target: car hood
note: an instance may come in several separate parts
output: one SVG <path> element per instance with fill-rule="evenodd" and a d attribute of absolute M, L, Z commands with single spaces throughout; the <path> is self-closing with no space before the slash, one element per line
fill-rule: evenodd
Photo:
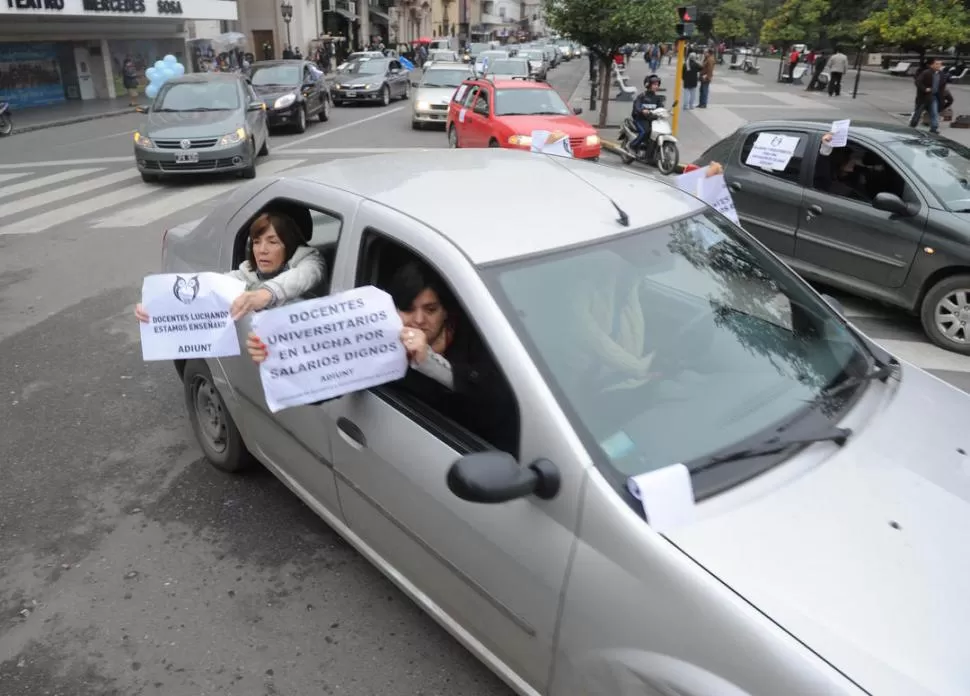
<path fill-rule="evenodd" d="M 830 460 L 773 490 L 770 494 L 667 534 L 677 546 L 799 640 L 871 694 L 886 696 L 923 696 L 968 693 L 970 667 L 965 640 L 970 618 L 970 458 L 970 430 L 967 419 L 970 396 L 904 362 L 901 381 L 894 395 Z"/>
<path fill-rule="evenodd" d="M 254 90 L 261 100 L 270 104 L 280 97 L 289 94 L 299 94 L 299 86 L 292 86 L 288 87 L 282 86 L 270 86 L 254 86 Z"/>
<path fill-rule="evenodd" d="M 453 87 L 441 88 L 434 88 L 420 87 L 415 90 L 413 99 L 415 102 L 420 101 L 426 101 L 432 104 L 448 104 L 457 89 Z"/>
<path fill-rule="evenodd" d="M 338 76 L 334 81 L 335 84 L 346 88 L 363 88 L 366 84 L 375 85 L 380 85 L 384 83 L 385 79 L 384 75 L 358 75 L 354 76 Z"/>
<path fill-rule="evenodd" d="M 593 135 L 597 131 L 589 124 L 577 116 L 573 115 L 522 115 L 520 116 L 499 116 L 497 120 L 519 134 L 528 135 L 534 130 L 560 130 L 572 137 Z"/>
<path fill-rule="evenodd" d="M 230 133 L 246 124 L 241 111 L 215 111 L 213 112 L 154 112 L 150 114 L 142 132 L 150 138 L 188 138 L 221 136 Z"/>

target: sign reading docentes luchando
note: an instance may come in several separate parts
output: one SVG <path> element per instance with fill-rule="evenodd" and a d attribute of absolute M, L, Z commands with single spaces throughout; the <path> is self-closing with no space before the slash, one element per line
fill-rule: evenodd
<path fill-rule="evenodd" d="M 184 19 L 211 19 L 234 20 L 239 18 L 236 3 L 223 0 L 0 0 L 0 14 L 34 15 L 128 17 L 168 17 Z"/>

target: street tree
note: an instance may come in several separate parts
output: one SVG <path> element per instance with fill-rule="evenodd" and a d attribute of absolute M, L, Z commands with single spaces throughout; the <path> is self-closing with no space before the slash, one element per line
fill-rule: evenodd
<path fill-rule="evenodd" d="M 928 49 L 958 45 L 970 41 L 970 14 L 964 0 L 889 0 L 885 8 L 872 13 L 860 26 L 860 30 L 879 43 L 919 50 L 922 54 Z"/>
<path fill-rule="evenodd" d="M 622 46 L 632 43 L 654 43 L 672 40 L 677 18 L 675 0 L 546 0 L 546 17 L 548 25 L 558 32 L 587 47 L 592 54 L 599 67 L 600 97 L 599 127 L 603 127 L 607 124 L 611 74 L 611 64 L 613 57 Z"/>
<path fill-rule="evenodd" d="M 862 0 L 853 4 L 841 0 L 787 0 L 764 20 L 761 30 L 761 42 L 777 44 L 805 43 L 822 48 L 835 43 L 856 44 L 861 36 L 859 23 L 872 13 L 879 0 Z"/>
<path fill-rule="evenodd" d="M 756 12 L 749 0 L 726 0 L 717 8 L 713 22 L 713 33 L 720 40 L 750 40 L 754 32 L 754 23 L 756 16 Z"/>

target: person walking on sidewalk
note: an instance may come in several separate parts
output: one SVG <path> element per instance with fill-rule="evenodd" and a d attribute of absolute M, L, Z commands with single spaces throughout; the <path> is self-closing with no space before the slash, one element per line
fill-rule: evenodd
<path fill-rule="evenodd" d="M 707 108 L 709 97 L 710 85 L 714 75 L 716 58 L 715 60 L 713 48 L 709 47 L 705 49 L 703 62 L 700 73 L 699 98 L 699 108 Z"/>
<path fill-rule="evenodd" d="M 927 68 L 920 73 L 915 82 L 917 91 L 916 106 L 910 121 L 910 127 L 917 128 L 924 112 L 928 110 L 930 119 L 930 133 L 939 133 L 939 116 L 946 88 L 946 82 L 942 72 L 942 61 L 938 59 L 932 59 Z"/>
<path fill-rule="evenodd" d="M 123 74 L 122 78 L 124 88 L 127 90 L 130 102 L 129 106 L 137 106 L 138 90 L 138 85 L 137 71 L 134 62 L 130 56 L 126 58 L 123 67 Z"/>
<path fill-rule="evenodd" d="M 842 79 L 848 68 L 848 61 L 846 56 L 840 47 L 836 47 L 834 54 L 826 61 L 825 68 L 829 71 L 828 96 L 840 96 Z"/>
<path fill-rule="evenodd" d="M 683 69 L 683 89 L 685 102 L 684 109 L 689 110 L 694 109 L 697 102 L 697 90 L 700 78 L 701 67 L 694 52 L 691 52 L 688 56 Z"/>

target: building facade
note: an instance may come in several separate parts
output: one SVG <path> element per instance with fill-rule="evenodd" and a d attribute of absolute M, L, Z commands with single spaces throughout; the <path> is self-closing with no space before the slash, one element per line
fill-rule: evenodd
<path fill-rule="evenodd" d="M 496 40 L 504 42 L 515 36 L 520 29 L 522 3 L 518 0 L 482 0 L 480 21 L 471 28 L 471 34 L 479 40 Z"/>

